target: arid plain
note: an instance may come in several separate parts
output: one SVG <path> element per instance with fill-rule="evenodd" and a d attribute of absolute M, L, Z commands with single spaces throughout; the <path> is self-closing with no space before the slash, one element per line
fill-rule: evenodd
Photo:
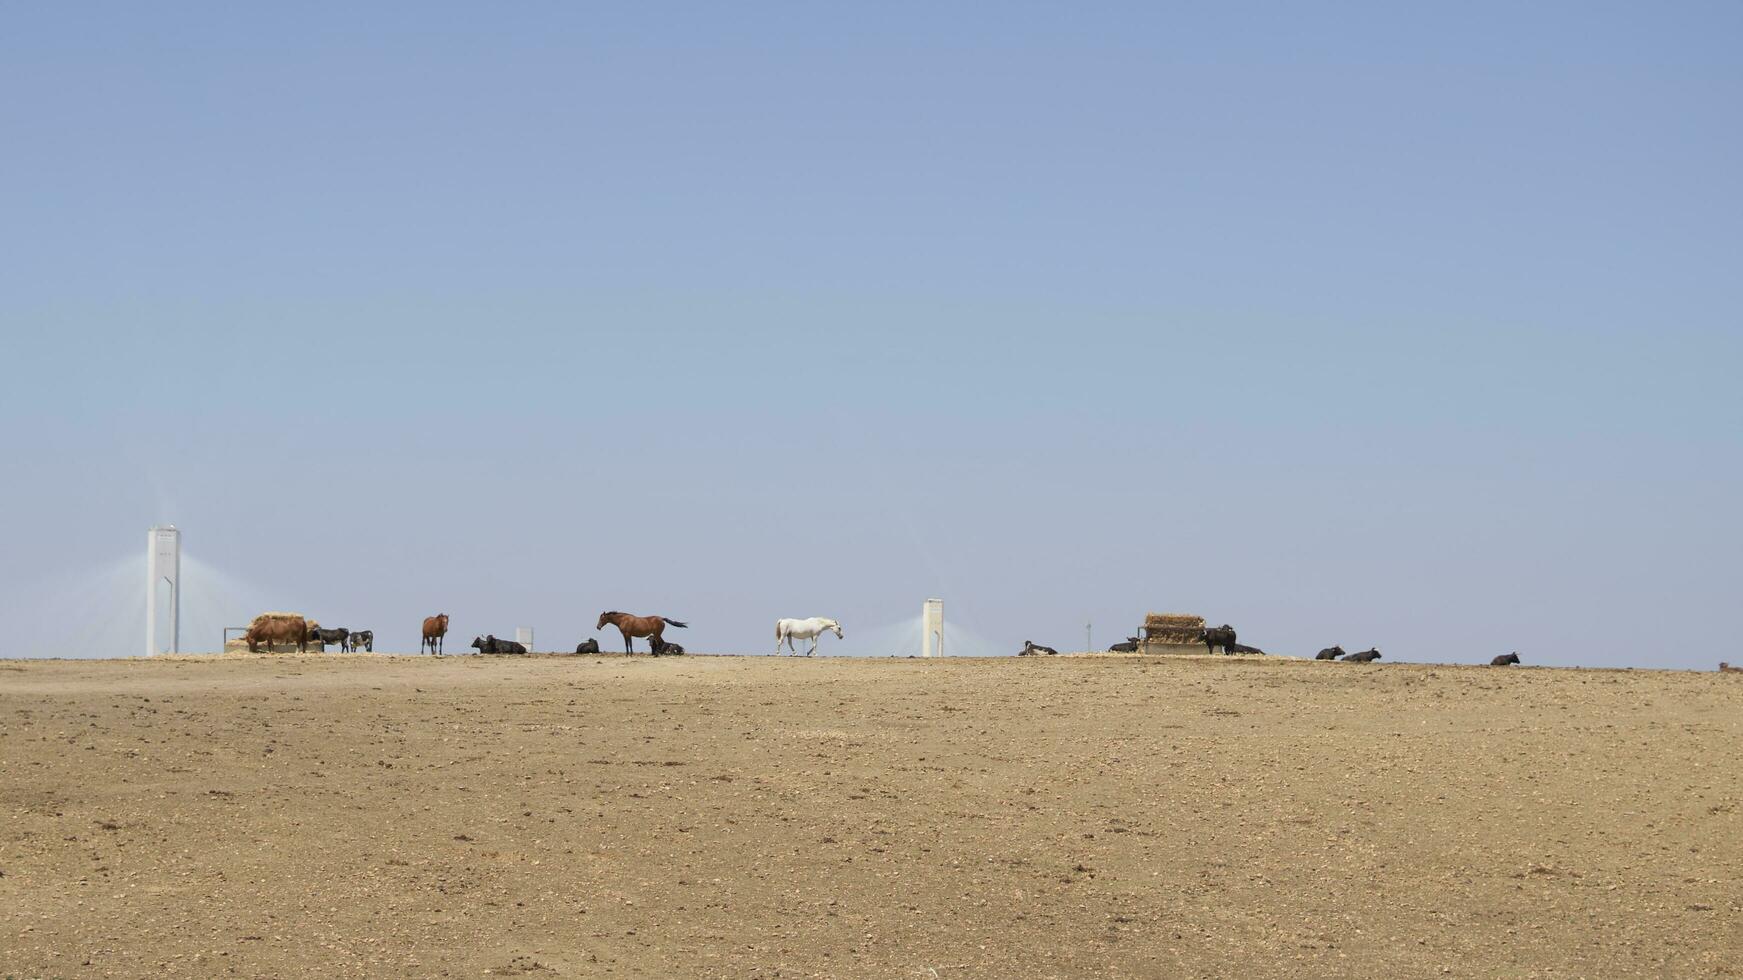
<path fill-rule="evenodd" d="M 30 976 L 1024 977 L 1743 976 L 1743 676 L 1714 674 L 1318 663 L 1277 659 L 1054 658 L 932 661 L 683 657 L 428 658 L 332 655 L 0 662 L 0 975 Z"/>

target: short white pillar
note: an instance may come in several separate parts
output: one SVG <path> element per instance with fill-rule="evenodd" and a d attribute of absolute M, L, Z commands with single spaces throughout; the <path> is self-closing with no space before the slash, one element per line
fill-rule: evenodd
<path fill-rule="evenodd" d="M 924 601 L 922 619 L 922 657 L 943 656 L 943 599 L 931 598 Z"/>

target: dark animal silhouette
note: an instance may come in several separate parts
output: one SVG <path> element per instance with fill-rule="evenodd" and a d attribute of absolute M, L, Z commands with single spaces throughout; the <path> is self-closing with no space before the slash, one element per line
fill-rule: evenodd
<path fill-rule="evenodd" d="M 250 652 L 259 652 L 259 644 L 264 643 L 269 647 L 274 644 L 298 643 L 299 652 L 307 652 L 308 626 L 304 617 L 284 617 L 272 616 L 257 618 L 246 631 L 245 639 Z"/>
<path fill-rule="evenodd" d="M 682 645 L 656 638 L 650 638 L 650 643 L 656 647 L 654 651 L 654 655 L 684 655 L 686 651 Z"/>
<path fill-rule="evenodd" d="M 317 628 L 308 629 L 309 640 L 316 643 L 323 653 L 327 643 L 338 643 L 342 650 L 346 649 L 351 631 L 344 628 Z"/>
<path fill-rule="evenodd" d="M 470 646 L 477 649 L 482 654 L 527 654 L 525 646 L 517 642 L 499 639 L 490 634 L 481 638 L 475 637 Z"/>
<path fill-rule="evenodd" d="M 1722 673 L 1728 672 L 1733 673 L 1743 673 L 1743 667 L 1734 667 L 1725 662 L 1719 662 L 1719 671 Z"/>
<path fill-rule="evenodd" d="M 598 654 L 600 650 L 597 639 L 591 638 L 579 644 L 578 644 L 575 650 L 575 654 Z"/>
<path fill-rule="evenodd" d="M 1519 656 L 1515 651 L 1507 655 L 1494 657 L 1490 662 L 1490 666 L 1496 666 L 1517 665 L 1521 663 Z"/>
<path fill-rule="evenodd" d="M 1345 656 L 1345 652 L 1341 646 L 1332 646 L 1334 647 L 1322 649 L 1316 656 L 1315 660 L 1335 660 L 1341 657 Z"/>
<path fill-rule="evenodd" d="M 1342 658 L 1343 662 L 1353 662 L 1368 663 L 1380 659 L 1383 655 L 1375 648 L 1370 648 L 1369 650 L 1356 653 L 1350 654 Z"/>
<path fill-rule="evenodd" d="M 1035 644 L 1031 641 L 1025 640 L 1024 649 L 1017 655 L 1022 656 L 1057 655 L 1057 651 L 1052 648 Z"/>
<path fill-rule="evenodd" d="M 443 652 L 442 643 L 448 628 L 449 618 L 446 613 L 424 619 L 422 626 L 422 639 L 420 647 L 420 654 L 427 647 L 432 654 L 440 656 Z"/>
<path fill-rule="evenodd" d="M 1217 647 L 1222 647 L 1225 653 L 1231 652 L 1231 648 L 1236 644 L 1237 636 L 1235 629 L 1231 626 L 1225 624 L 1219 627 L 1208 627 L 1201 632 L 1200 640 L 1207 646 L 1207 653 L 1214 653 Z"/>
<path fill-rule="evenodd" d="M 1128 637 L 1125 642 L 1113 644 L 1109 649 L 1110 652 L 1118 652 L 1133 653 L 1137 652 L 1140 642 L 1139 638 L 1135 637 Z"/>
<path fill-rule="evenodd" d="M 351 632 L 346 647 L 349 652 L 356 652 L 361 649 L 373 653 L 373 630 L 359 630 Z"/>
<path fill-rule="evenodd" d="M 668 625 L 679 628 L 688 628 L 686 623 L 659 616 L 635 616 L 617 611 L 608 611 L 600 614 L 596 630 L 602 629 L 607 623 L 615 625 L 623 636 L 627 654 L 633 654 L 633 637 L 649 637 L 653 655 L 660 656 L 663 630 Z"/>
<path fill-rule="evenodd" d="M 1236 643 L 1224 649 L 1230 654 L 1251 655 L 1265 655 L 1262 649 Z"/>

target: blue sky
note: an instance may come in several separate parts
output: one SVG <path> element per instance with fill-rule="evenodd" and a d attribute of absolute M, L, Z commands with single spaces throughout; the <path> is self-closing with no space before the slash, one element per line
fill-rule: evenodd
<path fill-rule="evenodd" d="M 853 642 L 914 618 L 929 593 L 994 650 L 1120 637 L 1149 609 L 1196 611 L 1282 653 L 1378 644 L 1390 659 L 1475 661 L 1518 648 L 1529 663 L 1701 667 L 1726 658 L 1742 553 L 1743 321 L 1743 132 L 1743 9 L 1733 4 L 1186 5 L 902 4 L 701 5 L 13 6 L 1 12 L 0 307 L 8 381 L 0 390 L 1 504 L 13 519 L 0 587 L 6 654 L 131 654 L 138 645 L 72 629 L 104 571 L 138 555 L 150 523 L 185 527 L 189 554 L 230 582 L 215 618 L 245 617 L 256 601 L 378 631 L 388 648 L 411 648 L 420 617 L 445 609 L 461 634 L 536 626 L 542 647 L 584 638 L 604 607 L 687 619 L 692 649 L 761 651 L 778 616 L 836 616 Z"/>

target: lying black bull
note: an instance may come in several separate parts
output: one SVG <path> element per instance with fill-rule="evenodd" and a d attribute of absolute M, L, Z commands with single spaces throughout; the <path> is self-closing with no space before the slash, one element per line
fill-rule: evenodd
<path fill-rule="evenodd" d="M 575 654 L 599 654 L 600 648 L 597 639 L 591 638 L 579 644 L 578 644 L 575 650 Z"/>
<path fill-rule="evenodd" d="M 1368 650 L 1348 655 L 1342 658 L 1343 662 L 1349 662 L 1370 663 L 1381 658 L 1382 654 L 1375 647 Z"/>
<path fill-rule="evenodd" d="M 481 638 L 476 637 L 470 645 L 475 648 L 482 654 L 527 654 L 526 646 L 514 641 L 502 640 L 488 634 Z"/>
<path fill-rule="evenodd" d="M 1109 647 L 1110 652 L 1114 652 L 1133 653 L 1137 652 L 1140 642 L 1139 637 L 1128 637 L 1125 642 L 1113 644 Z"/>
<path fill-rule="evenodd" d="M 1315 659 L 1323 661 L 1336 660 L 1346 655 L 1346 651 L 1340 646 L 1335 646 L 1323 649 L 1317 654 Z"/>
<path fill-rule="evenodd" d="M 1521 662 L 1519 656 L 1515 651 L 1510 654 L 1493 658 L 1490 663 L 1491 666 L 1519 665 Z"/>
<path fill-rule="evenodd" d="M 1050 647 L 1035 644 L 1031 641 L 1026 640 L 1023 651 L 1019 652 L 1018 656 L 1035 656 L 1044 655 L 1053 656 L 1057 655 L 1057 651 Z"/>
<path fill-rule="evenodd" d="M 677 643 L 665 641 L 659 637 L 653 637 L 649 639 L 653 647 L 653 655 L 685 655 L 685 648 Z"/>

